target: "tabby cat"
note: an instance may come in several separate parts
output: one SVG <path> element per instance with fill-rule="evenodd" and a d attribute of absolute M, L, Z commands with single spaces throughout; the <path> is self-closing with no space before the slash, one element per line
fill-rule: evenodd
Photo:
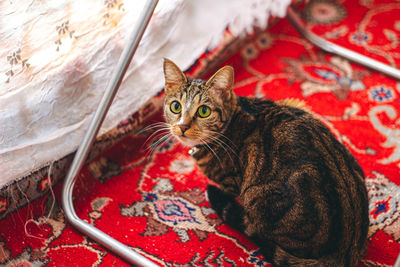
<path fill-rule="evenodd" d="M 187 78 L 172 61 L 165 59 L 164 64 L 165 87 L 164 116 L 171 133 L 184 144 L 193 148 L 192 156 L 203 173 L 220 186 L 208 186 L 207 195 L 212 207 L 226 223 L 248 235 L 260 248 L 267 259 L 277 266 L 356 266 L 365 249 L 369 223 L 368 210 L 368 201 L 363 172 L 356 160 L 342 144 L 338 142 L 328 128 L 309 113 L 288 103 L 237 96 L 232 90 L 234 72 L 232 67 L 226 66 L 217 71 L 208 81 Z"/>

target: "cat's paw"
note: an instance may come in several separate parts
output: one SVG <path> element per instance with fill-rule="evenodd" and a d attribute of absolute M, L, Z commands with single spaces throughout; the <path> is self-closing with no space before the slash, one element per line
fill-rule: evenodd
<path fill-rule="evenodd" d="M 212 209 L 213 209 L 217 212 L 220 216 L 223 210 L 228 204 L 234 200 L 234 197 L 224 192 L 220 189 L 217 187 L 212 185 L 208 185 L 207 188 L 206 197 L 209 202 L 210 202 Z"/>
<path fill-rule="evenodd" d="M 211 199 L 216 199 L 214 198 L 218 195 L 221 190 L 217 187 L 213 185 L 207 185 L 206 196 L 207 201 L 211 202 L 210 197 L 211 195 Z"/>
<path fill-rule="evenodd" d="M 243 211 L 243 207 L 239 205 L 235 198 L 233 194 L 225 192 L 217 187 L 212 185 L 208 185 L 207 190 L 207 198 L 211 205 L 212 209 L 216 212 L 219 217 L 230 225 L 234 228 L 240 230 L 238 231 L 243 231 L 243 217 L 244 213 Z"/>

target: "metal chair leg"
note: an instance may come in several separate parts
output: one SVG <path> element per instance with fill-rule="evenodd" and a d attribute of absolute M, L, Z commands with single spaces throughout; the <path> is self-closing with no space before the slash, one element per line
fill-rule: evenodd
<path fill-rule="evenodd" d="M 350 50 L 338 45 L 332 43 L 316 35 L 307 29 L 301 19 L 290 6 L 287 11 L 287 15 L 289 20 L 299 33 L 306 39 L 318 47 L 327 52 L 333 53 L 370 68 L 399 80 L 400 80 L 400 70 L 397 69 L 365 56 Z M 400 267 L 400 252 L 396 261 L 393 267 Z"/>
<path fill-rule="evenodd" d="M 400 267 L 400 252 L 395 263 L 393 267 Z"/>
<path fill-rule="evenodd" d="M 130 263 L 140 266 L 158 266 L 143 256 L 135 252 L 127 246 L 114 239 L 100 230 L 84 221 L 79 218 L 76 213 L 73 206 L 72 196 L 73 190 L 77 175 L 83 166 L 91 147 L 103 121 L 122 81 L 122 79 L 136 50 L 156 6 L 158 0 L 148 0 L 131 35 L 127 45 L 123 51 L 120 58 L 116 69 L 113 74 L 104 94 L 92 119 L 81 143 L 77 151 L 64 182 L 62 192 L 62 206 L 66 217 L 69 222 L 82 233 L 87 235 L 111 251 L 120 256 Z"/>
<path fill-rule="evenodd" d="M 324 39 L 318 36 L 307 29 L 302 21 L 295 11 L 290 7 L 289 7 L 287 11 L 287 16 L 289 20 L 299 33 L 306 39 L 318 47 L 327 52 L 333 53 L 370 68 L 399 80 L 400 80 L 400 70 L 358 53 L 335 44 Z"/>

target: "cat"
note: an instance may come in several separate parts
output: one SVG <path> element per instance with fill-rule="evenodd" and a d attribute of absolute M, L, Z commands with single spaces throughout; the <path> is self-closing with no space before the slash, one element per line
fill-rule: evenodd
<path fill-rule="evenodd" d="M 207 81 L 189 78 L 170 60 L 164 59 L 165 94 L 164 99 L 164 117 L 171 134 L 187 146 L 192 147 L 192 155 L 201 171 L 220 186 L 208 185 L 207 196 L 211 206 L 226 223 L 249 236 L 260 248 L 265 257 L 276 266 L 356 266 L 365 251 L 369 223 L 368 208 L 368 198 L 362 169 L 344 145 L 337 141 L 327 127 L 299 105 L 299 103 L 283 102 L 238 96 L 233 92 L 234 70 L 230 65 L 220 69 Z"/>

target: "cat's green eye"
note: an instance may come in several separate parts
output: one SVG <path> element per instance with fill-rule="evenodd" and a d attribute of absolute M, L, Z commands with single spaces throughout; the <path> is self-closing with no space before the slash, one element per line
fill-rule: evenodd
<path fill-rule="evenodd" d="M 177 101 L 173 101 L 170 106 L 171 113 L 172 112 L 176 114 L 180 113 L 182 108 L 181 104 Z"/>
<path fill-rule="evenodd" d="M 204 118 L 208 117 L 211 113 L 211 109 L 208 107 L 204 105 L 203 105 L 199 107 L 197 112 L 199 116 L 199 117 Z"/>

